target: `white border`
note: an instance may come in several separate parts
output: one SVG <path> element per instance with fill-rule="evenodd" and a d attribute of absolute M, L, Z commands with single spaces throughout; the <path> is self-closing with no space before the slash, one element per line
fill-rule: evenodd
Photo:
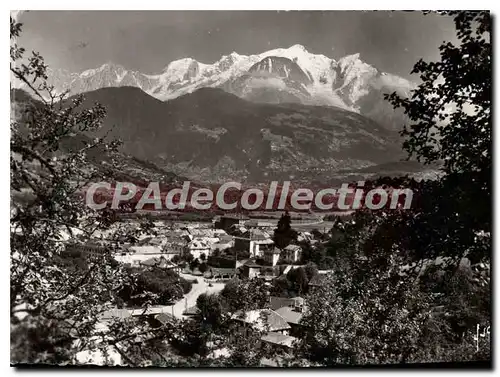
<path fill-rule="evenodd" d="M 8 10 L 13 9 L 54 10 L 58 9 L 75 10 L 116 10 L 120 9 L 137 10 L 158 10 L 162 9 L 183 10 L 201 10 L 206 9 L 221 10 L 225 9 L 234 10 L 260 9 L 265 10 L 367 10 L 376 8 L 382 10 L 429 9 L 433 10 L 448 9 L 490 9 L 495 16 L 498 6 L 498 2 L 480 0 L 472 1 L 457 0 L 437 1 L 422 0 L 418 2 L 404 3 L 400 1 L 390 0 L 376 2 L 362 1 L 343 1 L 339 2 L 325 1 L 318 1 L 276 0 L 272 2 L 263 0 L 255 0 L 243 2 L 227 1 L 210 2 L 197 0 L 193 0 L 185 2 L 159 1 L 121 1 L 114 4 L 106 4 L 102 1 L 90 0 L 77 2 L 71 1 L 43 1 L 7 1 Z M 5 123 L 0 129 L 0 140 L 2 144 L 0 148 L 0 165 L 2 176 L 5 180 L 1 186 L 0 226 L 3 260 L 2 267 L 5 271 L 1 274 L 2 302 L 7 303 L 9 293 L 8 288 L 10 284 L 8 267 L 10 262 L 8 250 L 9 246 L 8 220 L 10 193 L 6 181 L 10 180 L 9 157 L 9 129 Z M 10 361 L 10 331 L 8 314 L 5 307 L 1 312 L 3 329 L 1 346 L 2 364 L 8 375 L 14 374 L 15 370 L 9 367 Z M 2 76 L 2 119 L 6 120 L 10 112 L 10 105 L 7 99 L 11 97 L 7 89 L 11 83 L 6 67 Z M 196 371 L 185 371 L 159 370 L 145 372 L 149 374 L 172 373 L 179 375 L 194 374 Z M 494 356 L 498 356 L 498 334 L 494 332 Z M 7 52 L 7 30 L 5 30 L 3 51 Z M 495 166 L 499 164 L 500 152 L 494 154 Z M 98 375 L 107 371 L 103 370 L 87 370 Z M 129 375 L 138 375 L 144 371 L 129 371 Z M 495 174 L 495 194 L 498 194 L 497 176 Z M 347 375 L 346 371 L 331 371 L 339 375 Z M 499 39 L 494 34 L 495 52 Z M 498 234 L 498 223 L 495 222 L 494 235 Z M 438 372 L 424 371 L 417 374 L 433 374 Z M 495 92 L 493 98 L 498 98 L 498 88 L 494 87 Z M 200 373 L 218 373 L 219 371 L 210 371 L 204 370 Z M 495 142 L 498 146 L 498 133 L 494 133 Z M 493 258 L 495 272 L 498 258 Z M 236 373 L 252 373 L 237 369 Z M 361 374 L 361 371 L 353 371 L 348 374 Z M 498 60 L 494 58 L 495 68 L 498 68 Z M 257 370 L 256 373 L 276 373 Z M 495 210 L 499 209 L 498 200 L 495 204 Z M 494 121 L 496 125 L 496 111 L 494 111 Z M 300 370 L 299 373 L 310 373 L 305 370 Z M 399 370 L 393 370 L 399 374 L 405 371 Z M 495 284 L 495 290 L 498 293 L 498 284 Z M 23 372 L 31 376 L 34 372 Z M 498 26 L 494 25 L 495 34 Z M 61 370 L 64 374 L 69 370 Z M 498 312 L 494 309 L 495 317 Z M 500 324 L 498 320 L 493 324 Z M 6 19 L 7 14 L 2 12 Z M 51 369 L 48 373 L 54 373 Z M 499 280 L 494 278 L 495 283 Z"/>

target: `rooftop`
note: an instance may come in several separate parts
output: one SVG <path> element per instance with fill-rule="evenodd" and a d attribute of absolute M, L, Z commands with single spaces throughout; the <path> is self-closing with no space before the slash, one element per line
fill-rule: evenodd
<path fill-rule="evenodd" d="M 175 264 L 174 262 L 168 261 L 162 256 L 160 257 L 156 257 L 150 258 L 144 261 L 140 262 L 141 265 L 150 266 L 157 266 L 161 268 L 166 268 L 166 269 L 179 267 Z"/>
<path fill-rule="evenodd" d="M 255 261 L 249 260 L 248 260 L 242 265 L 250 268 L 262 268 L 263 266 L 256 264 Z"/>
<path fill-rule="evenodd" d="M 192 241 L 191 241 L 188 246 L 191 249 L 205 249 L 210 247 L 206 241 L 196 239 Z"/>
<path fill-rule="evenodd" d="M 291 244 L 287 246 L 286 245 L 285 250 L 290 251 L 301 250 L 301 247 L 299 245 L 295 245 Z"/>
<path fill-rule="evenodd" d="M 289 306 L 292 307 L 296 305 L 296 304 L 303 305 L 304 303 L 304 299 L 300 297 L 291 298 L 281 297 L 271 296 L 270 299 L 270 303 L 271 309 L 276 310 L 280 308 Z"/>
<path fill-rule="evenodd" d="M 262 230 L 258 229 L 249 230 L 247 235 L 253 240 L 267 240 L 271 238 L 271 236 L 266 232 Z"/>
<path fill-rule="evenodd" d="M 138 254 L 161 254 L 162 252 L 160 247 L 154 246 L 149 245 L 147 246 L 130 246 L 128 250 L 131 252 Z"/>
<path fill-rule="evenodd" d="M 109 320 L 114 318 L 118 318 L 122 319 L 131 317 L 131 313 L 126 309 L 112 309 L 110 310 L 105 312 L 100 315 L 101 320 Z"/>
<path fill-rule="evenodd" d="M 297 339 L 297 338 L 279 333 L 274 332 L 270 332 L 263 336 L 262 336 L 261 340 L 269 343 L 286 346 L 292 348 L 293 344 Z"/>
<path fill-rule="evenodd" d="M 290 329 L 290 326 L 283 317 L 282 317 L 276 312 L 270 309 L 260 309 L 248 311 L 244 313 L 235 313 L 232 317 L 233 319 L 249 324 L 254 328 L 258 330 L 277 331 Z"/>
<path fill-rule="evenodd" d="M 233 219 L 244 220 L 248 220 L 249 218 L 248 216 L 241 214 L 229 213 L 222 216 L 221 215 L 221 219 Z"/>
<path fill-rule="evenodd" d="M 295 311 L 293 307 L 287 306 L 279 308 L 275 311 L 281 316 L 289 323 L 295 324 L 299 324 L 299 323 L 303 316 L 303 312 Z"/>
<path fill-rule="evenodd" d="M 175 318 L 172 314 L 168 313 L 161 313 L 157 315 L 154 318 L 163 324 L 175 322 Z"/>
<path fill-rule="evenodd" d="M 166 308 L 162 306 L 157 307 L 141 308 L 136 309 L 132 309 L 128 310 L 131 315 L 134 316 L 152 315 L 156 315 L 164 313 L 166 313 Z"/>

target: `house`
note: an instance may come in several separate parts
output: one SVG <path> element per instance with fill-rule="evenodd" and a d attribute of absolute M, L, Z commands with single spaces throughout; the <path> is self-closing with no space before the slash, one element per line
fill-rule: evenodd
<path fill-rule="evenodd" d="M 160 268 L 166 270 L 172 270 L 177 273 L 180 273 L 180 267 L 163 256 L 159 257 L 155 257 L 139 262 L 139 265 L 144 267 L 148 267 L 152 268 L 153 267 Z"/>
<path fill-rule="evenodd" d="M 149 246 L 131 246 L 119 253 L 115 253 L 113 257 L 117 261 L 122 263 L 129 264 L 132 266 L 139 266 L 143 262 L 147 260 L 155 257 L 159 258 L 164 255 L 164 254 L 161 248 L 157 246 L 147 245 Z"/>
<path fill-rule="evenodd" d="M 148 316 L 147 320 L 148 320 L 149 324 L 154 328 L 158 328 L 168 324 L 174 324 L 176 321 L 176 319 L 172 314 L 164 312 L 163 313 L 155 314 Z"/>
<path fill-rule="evenodd" d="M 245 222 L 244 225 L 247 228 L 272 228 L 276 226 L 276 225 L 269 222 L 261 221 L 260 221 L 257 219 L 252 219 Z"/>
<path fill-rule="evenodd" d="M 263 256 L 263 258 L 267 265 L 276 266 L 277 263 L 280 258 L 281 251 L 277 248 L 273 247 L 272 249 L 268 249 L 264 251 Z"/>
<path fill-rule="evenodd" d="M 236 236 L 244 236 L 242 235 L 249 231 L 248 230 L 247 228 L 243 226 L 238 224 L 234 224 L 229 228 L 228 233 L 229 234 Z"/>
<path fill-rule="evenodd" d="M 274 242 L 271 237 L 268 233 L 259 229 L 253 229 L 248 231 L 241 235 L 241 238 L 236 238 L 234 246 L 236 250 L 248 251 L 251 257 L 263 257 L 264 252 L 274 248 Z"/>
<path fill-rule="evenodd" d="M 166 259 L 171 259 L 176 255 L 181 255 L 185 248 L 186 244 L 185 242 L 175 242 L 167 241 L 163 246 L 162 250 Z"/>
<path fill-rule="evenodd" d="M 291 327 L 286 321 L 286 320 L 274 311 L 270 309 L 258 309 L 256 310 L 252 310 L 245 312 L 240 312 L 233 314 L 232 319 L 240 323 L 246 327 L 254 330 L 281 333 L 279 334 L 287 335 Z"/>
<path fill-rule="evenodd" d="M 142 246 L 150 245 L 157 246 L 161 246 L 164 242 L 164 240 L 160 237 L 156 237 L 148 236 L 150 237 L 145 237 L 138 240 L 137 245 Z"/>
<path fill-rule="evenodd" d="M 234 278 L 237 274 L 237 270 L 234 268 L 218 268 L 212 267 L 203 274 L 208 278 L 215 279 L 221 279 L 228 280 Z"/>
<path fill-rule="evenodd" d="M 228 232 L 231 226 L 234 225 L 243 225 L 245 221 L 249 219 L 247 216 L 240 214 L 226 214 L 222 216 L 221 216 L 218 222 L 215 223 L 215 228 L 220 229 L 222 229 Z"/>
<path fill-rule="evenodd" d="M 303 326 L 300 322 L 304 315 L 306 309 L 304 305 L 298 306 L 288 306 L 282 307 L 276 310 L 277 313 L 284 318 L 291 328 L 290 330 L 290 334 L 296 336 L 301 336 L 303 330 Z"/>
<path fill-rule="evenodd" d="M 81 253 L 84 257 L 98 257 L 104 255 L 102 254 L 110 253 L 110 247 L 101 241 L 91 240 L 83 243 L 67 243 L 65 247 L 65 251 L 69 253 L 73 252 L 77 252 Z"/>
<path fill-rule="evenodd" d="M 326 276 L 328 275 L 322 274 L 318 274 L 315 276 L 309 281 L 308 286 L 310 291 L 313 292 L 313 291 L 322 287 L 326 284 Z"/>
<path fill-rule="evenodd" d="M 189 242 L 185 248 L 185 252 L 190 254 L 196 259 L 200 259 L 201 255 L 203 254 L 208 257 L 209 256 L 211 251 L 211 247 L 209 243 L 206 241 L 202 239 L 195 239 L 190 242 Z"/>
<path fill-rule="evenodd" d="M 271 309 L 275 310 L 279 309 L 283 307 L 293 307 L 298 306 L 304 303 L 304 299 L 300 297 L 290 298 L 282 297 L 270 296 L 270 300 L 269 301 Z"/>
<path fill-rule="evenodd" d="M 249 220 L 244 222 L 244 226 L 248 228 L 254 228 L 258 227 L 258 220 L 256 219 L 251 219 Z"/>
<path fill-rule="evenodd" d="M 200 228 L 188 228 L 187 230 L 189 235 L 193 238 L 191 239 L 198 238 L 217 238 L 212 229 Z"/>
<path fill-rule="evenodd" d="M 305 232 L 299 232 L 297 236 L 297 240 L 298 242 L 307 241 L 313 241 L 314 237 L 311 232 L 307 232 L 303 231 Z"/>
<path fill-rule="evenodd" d="M 247 260 L 241 267 L 243 272 L 243 276 L 244 276 L 251 279 L 260 275 L 261 270 L 263 266 L 257 264 L 253 261 L 251 260 Z"/>
<path fill-rule="evenodd" d="M 300 260 L 302 252 L 302 248 L 298 245 L 295 245 L 291 244 L 287 246 L 286 246 L 283 251 L 284 253 L 283 257 L 287 260 L 294 262 L 296 262 Z"/>
<path fill-rule="evenodd" d="M 292 336 L 287 335 L 277 332 L 269 332 L 262 336 L 261 340 L 274 346 L 281 349 L 286 350 L 293 348 L 294 344 L 297 340 L 297 338 Z"/>
<path fill-rule="evenodd" d="M 216 251 L 214 250 L 219 250 L 221 251 L 230 248 L 234 246 L 234 240 L 231 236 L 225 235 L 220 236 L 220 237 L 218 242 L 212 244 L 211 247 L 211 252 Z"/>

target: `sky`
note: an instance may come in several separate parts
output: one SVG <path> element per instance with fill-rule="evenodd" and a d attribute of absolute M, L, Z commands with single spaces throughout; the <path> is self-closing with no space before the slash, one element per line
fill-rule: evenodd
<path fill-rule="evenodd" d="M 320 53 L 335 59 L 349 54 L 360 53 L 361 59 L 382 71 L 400 75 L 407 78 L 415 62 L 420 58 L 427 60 L 436 60 L 439 56 L 438 46 L 445 40 L 455 40 L 454 24 L 450 18 L 433 14 L 424 15 L 420 12 L 306 11 L 273 12 L 268 11 L 27 11 L 18 18 L 23 24 L 23 30 L 19 44 L 29 50 L 39 51 L 51 68 L 63 68 L 73 72 L 78 72 L 110 62 L 148 74 L 159 73 L 171 61 L 186 57 L 191 57 L 203 63 L 213 63 L 221 57 L 234 51 L 240 54 L 255 54 L 279 47 L 287 48 L 295 44 L 303 44 L 310 53 Z"/>

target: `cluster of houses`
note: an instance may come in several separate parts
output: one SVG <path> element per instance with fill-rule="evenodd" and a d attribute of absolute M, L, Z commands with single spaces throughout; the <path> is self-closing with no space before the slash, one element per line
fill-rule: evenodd
<path fill-rule="evenodd" d="M 240 267 L 246 276 L 251 278 L 262 274 L 263 266 L 275 266 L 279 264 L 294 264 L 300 260 L 302 251 L 300 245 L 289 245 L 283 250 L 277 248 L 272 240 L 273 231 L 276 225 L 269 222 L 254 219 L 238 214 L 228 214 L 214 219 L 212 223 L 172 223 L 168 226 L 164 223 L 158 227 L 158 234 L 154 236 L 142 237 L 132 241 L 123 241 L 113 252 L 114 259 L 122 263 L 132 266 L 158 266 L 168 269 L 179 269 L 172 261 L 176 255 L 181 259 L 189 254 L 195 259 L 202 261 L 213 255 L 216 251 L 221 252 L 231 248 L 236 254 L 234 269 Z M 102 252 L 110 246 L 104 241 L 95 241 L 91 243 L 71 245 L 80 251 L 91 255 Z M 299 240 L 313 240 L 312 235 L 307 232 L 300 232 Z M 230 272 L 211 269 L 213 274 L 231 276 Z"/>
<path fill-rule="evenodd" d="M 303 334 L 306 326 L 301 321 L 307 309 L 305 299 L 301 297 L 290 298 L 276 297 L 270 296 L 268 305 L 264 308 L 246 311 L 242 311 L 234 313 L 231 318 L 240 329 L 244 333 L 248 334 L 254 331 L 261 334 L 261 342 L 265 343 L 278 350 L 289 352 L 296 346 L 298 340 Z M 192 317 L 199 315 L 199 311 L 195 306 L 186 310 L 184 314 Z M 260 360 L 264 366 L 276 366 L 276 359 Z"/>
<path fill-rule="evenodd" d="M 307 309 L 305 301 L 302 297 L 289 298 L 271 297 L 266 308 L 234 313 L 231 319 L 244 333 L 255 331 L 261 334 L 261 342 L 265 343 L 276 349 L 289 353 L 296 345 L 296 341 L 303 335 L 304 325 L 301 321 Z M 146 309 L 113 309 L 102 313 L 100 319 L 101 326 L 105 327 L 116 319 L 124 319 L 138 317 L 144 318 L 154 327 L 159 327 L 169 324 L 175 324 L 177 320 L 174 316 L 168 313 L 161 307 L 150 307 Z M 87 362 L 91 361 L 97 364 L 103 364 L 103 361 L 97 361 L 102 355 L 92 355 L 94 360 L 89 360 L 89 354 L 83 354 L 78 357 L 80 362 Z M 183 315 L 194 317 L 200 314 L 196 307 L 186 309 Z M 111 356 L 111 364 L 118 365 L 123 364 L 119 354 Z M 265 359 L 260 362 L 265 366 L 276 366 L 276 359 Z M 219 353 L 224 353 L 224 350 L 219 350 Z"/>
<path fill-rule="evenodd" d="M 136 240 L 126 240 L 112 250 L 112 255 L 115 260 L 132 266 L 157 267 L 179 271 L 179 266 L 172 260 L 176 255 L 182 257 L 189 253 L 195 258 L 202 259 L 213 256 L 216 250 L 223 251 L 231 248 L 238 256 L 239 252 L 246 255 L 244 259 L 235 259 L 235 265 L 231 268 L 212 267 L 205 273 L 214 279 L 229 280 L 238 276 L 252 278 L 256 277 L 272 279 L 298 265 L 292 265 L 300 260 L 302 251 L 299 245 L 290 245 L 281 251 L 275 247 L 272 237 L 275 225 L 265 222 L 248 219 L 243 216 L 228 215 L 219 217 L 212 223 L 176 223 L 159 225 L 157 234 L 152 237 L 142 237 Z M 244 331 L 258 331 L 262 342 L 285 352 L 290 351 L 304 330 L 301 320 L 307 308 L 304 299 L 300 297 L 292 298 L 270 297 L 268 305 L 261 309 L 235 313 L 231 320 Z M 101 323 L 105 325 L 117 318 L 146 318 L 154 328 L 178 321 L 166 308 L 161 306 L 144 309 L 113 309 L 102 314 Z M 78 250 L 91 256 L 110 249 L 106 242 L 97 240 L 91 243 L 74 245 Z M 186 308 L 183 314 L 184 318 L 199 315 L 197 307 Z M 309 233 L 300 233 L 301 239 L 313 239 Z M 310 281 L 311 286 L 322 284 L 314 279 Z M 272 366 L 276 360 L 267 360 Z M 286 260 L 285 266 L 279 263 Z M 120 364 L 121 360 L 114 363 Z"/>

